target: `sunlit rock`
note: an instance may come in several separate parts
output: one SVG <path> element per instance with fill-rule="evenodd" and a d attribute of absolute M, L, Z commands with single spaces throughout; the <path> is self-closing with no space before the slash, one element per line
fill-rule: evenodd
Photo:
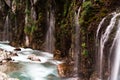
<path fill-rule="evenodd" d="M 38 56 L 37 56 L 33 54 L 32 54 L 28 56 L 28 60 L 29 59 L 33 61 L 41 61 Z"/>
<path fill-rule="evenodd" d="M 102 80 L 98 78 L 98 74 L 95 72 L 91 75 L 90 80 Z"/>
<path fill-rule="evenodd" d="M 60 64 L 57 66 L 58 72 L 61 77 L 68 77 L 72 76 L 73 70 L 73 66 L 66 63 L 61 63 L 63 64 Z"/>
<path fill-rule="evenodd" d="M 55 50 L 54 53 L 54 59 L 59 60 L 61 60 L 62 59 L 61 54 L 62 53 L 58 50 Z"/>

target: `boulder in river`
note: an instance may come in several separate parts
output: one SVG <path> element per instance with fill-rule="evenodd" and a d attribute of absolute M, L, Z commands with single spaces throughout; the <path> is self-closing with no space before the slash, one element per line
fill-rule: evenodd
<path fill-rule="evenodd" d="M 35 54 L 31 54 L 28 56 L 28 60 L 29 59 L 33 61 L 41 61 L 38 56 L 34 55 Z"/>

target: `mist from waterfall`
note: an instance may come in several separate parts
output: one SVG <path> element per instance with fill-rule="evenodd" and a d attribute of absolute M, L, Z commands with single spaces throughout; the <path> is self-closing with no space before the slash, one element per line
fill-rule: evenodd
<path fill-rule="evenodd" d="M 104 75 L 104 65 L 106 65 L 104 59 L 104 57 L 108 57 L 108 62 L 107 60 L 109 73 L 110 75 L 108 76 L 108 80 L 119 80 L 118 76 L 119 76 L 120 60 L 120 56 L 119 51 L 120 53 L 119 49 L 120 51 L 120 37 L 119 39 L 120 35 L 120 20 L 119 16 L 120 18 L 120 13 L 117 13 L 115 12 L 111 14 L 112 16 L 112 17 L 109 24 L 106 28 L 103 34 L 103 32 L 100 33 L 100 29 L 102 29 L 102 25 L 104 24 L 106 23 L 104 23 L 107 17 L 107 16 L 103 18 L 98 27 L 98 29 L 96 35 L 97 49 L 98 47 L 97 51 L 98 49 L 98 59 L 99 59 L 97 63 L 98 63 L 99 67 L 98 71 L 97 69 L 98 75 L 100 80 L 104 80 L 103 75 L 104 77 L 103 73 Z M 111 34 L 113 30 L 114 29 L 116 28 L 116 31 L 114 31 L 114 35 L 113 40 L 110 47 L 109 51 L 108 56 L 105 56 L 105 54 L 104 50 L 106 46 L 105 46 L 106 44 L 109 40 L 111 36 Z M 99 38 L 100 36 L 100 40 Z"/>
<path fill-rule="evenodd" d="M 47 23 L 48 29 L 46 34 L 45 45 L 45 49 L 47 52 L 51 52 L 52 53 L 55 49 L 55 40 L 54 36 L 55 28 L 55 13 L 53 9 L 52 10 L 52 5 L 50 5 L 50 11 L 47 11 Z"/>

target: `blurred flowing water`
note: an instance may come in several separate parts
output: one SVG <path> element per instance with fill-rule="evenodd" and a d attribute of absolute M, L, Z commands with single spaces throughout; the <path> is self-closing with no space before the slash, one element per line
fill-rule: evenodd
<path fill-rule="evenodd" d="M 98 71 L 98 75 L 100 80 L 104 80 L 105 78 L 105 74 L 103 74 L 108 72 L 109 75 L 107 76 L 108 78 L 106 79 L 111 80 L 120 80 L 119 75 L 120 77 L 120 13 L 115 12 L 111 14 L 110 13 L 111 17 L 109 24 L 106 27 L 105 31 L 103 30 L 101 30 L 103 25 L 106 23 L 104 22 L 109 20 L 107 20 L 108 16 L 107 16 L 104 18 L 103 19 L 100 23 L 98 27 L 97 33 L 96 36 L 96 41 L 97 43 L 96 42 L 98 49 L 98 59 L 99 59 L 97 63 L 99 64 L 98 68 L 100 68 L 96 71 Z M 107 52 L 105 52 L 106 50 L 106 48 L 108 52 Z M 107 67 L 106 66 L 105 68 L 106 64 L 108 64 Z M 107 57 L 106 54 L 106 53 L 107 53 Z M 108 45 L 110 46 L 107 46 Z"/>
<path fill-rule="evenodd" d="M 33 49 L 27 48 L 28 49 L 21 48 L 21 51 L 16 52 L 18 53 L 18 56 L 14 57 L 11 58 L 15 61 L 6 64 L 0 65 L 0 71 L 7 73 L 10 77 L 17 78 L 21 80 L 61 80 L 58 74 L 57 70 L 57 66 L 59 63 L 59 61 L 53 60 L 53 55 L 49 53 L 36 50 L 31 50 Z M 37 61 L 32 61 L 28 59 L 27 60 L 28 55 L 31 55 L 29 54 L 34 54 L 38 56 L 39 56 L 39 57 L 41 60 L 41 62 Z M 1 48 L 8 51 L 13 51 L 15 48 L 8 45 L 2 44 L 0 44 L 0 48 Z"/>
<path fill-rule="evenodd" d="M 9 21 L 9 16 L 7 14 L 4 26 L 3 39 L 2 41 L 10 41 L 10 36 L 9 29 L 10 31 L 9 27 L 10 29 L 10 23 L 9 25 L 10 19 Z"/>
<path fill-rule="evenodd" d="M 47 52 L 51 52 L 52 53 L 55 49 L 55 39 L 54 35 L 55 29 L 55 13 L 53 7 L 52 9 L 52 5 L 50 5 L 50 11 L 47 11 L 47 23 L 48 29 L 46 34 L 45 45 L 45 49 Z"/>

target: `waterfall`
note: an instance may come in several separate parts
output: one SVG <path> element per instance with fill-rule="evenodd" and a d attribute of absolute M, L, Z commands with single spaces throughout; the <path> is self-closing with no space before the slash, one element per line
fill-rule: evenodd
<path fill-rule="evenodd" d="M 69 53 L 74 60 L 74 64 L 75 62 L 74 67 L 74 72 L 75 70 L 74 77 L 75 77 L 79 79 L 80 77 L 79 73 L 80 71 L 80 26 L 79 19 L 80 15 L 81 7 L 82 4 L 81 4 L 77 10 L 74 15 L 74 25 L 75 27 L 73 31 L 75 32 L 72 34 L 72 41 L 71 46 L 69 50 Z M 85 2 L 85 0 L 83 0 L 82 3 Z"/>
<path fill-rule="evenodd" d="M 31 17 L 33 21 L 36 21 L 36 16 L 37 18 L 35 9 L 34 7 L 34 3 L 35 4 L 37 0 L 32 1 L 32 0 L 31 1 L 31 8 L 32 6 L 31 11 Z"/>
<path fill-rule="evenodd" d="M 31 17 L 33 20 L 34 22 L 36 19 L 36 13 L 34 7 L 32 7 L 31 10 Z"/>
<path fill-rule="evenodd" d="M 120 80 L 118 79 L 120 64 L 120 60 L 119 56 L 120 56 L 119 52 L 120 48 L 119 44 L 120 42 L 120 37 L 119 39 L 120 35 L 120 20 L 117 20 L 120 18 L 118 18 L 120 15 L 120 13 L 112 13 L 112 17 L 113 16 L 111 19 L 109 24 L 105 30 L 105 32 L 101 34 L 100 40 L 98 36 L 98 35 L 102 26 L 103 23 L 104 25 L 104 22 L 106 18 L 107 17 L 103 18 L 98 27 L 96 35 L 96 40 L 97 44 L 96 42 L 98 49 L 98 53 L 99 59 L 98 61 L 99 65 L 98 76 L 99 74 L 99 79 L 104 80 L 103 77 L 103 65 L 106 63 L 103 63 L 104 57 L 103 59 L 104 55 L 104 50 L 106 42 L 109 40 L 110 36 L 111 33 L 114 28 L 116 28 L 118 29 L 114 32 L 115 34 L 112 44 L 110 47 L 110 49 L 107 57 L 108 57 L 108 67 L 111 72 L 111 74 L 108 79 L 109 80 Z M 113 56 L 113 60 L 114 58 L 113 64 L 111 60 L 111 55 L 115 55 Z M 112 52 L 113 48 L 115 49 L 114 53 L 112 54 L 113 50 Z"/>
<path fill-rule="evenodd" d="M 28 0 L 26 0 L 26 11 L 25 20 L 25 24 L 27 27 L 29 22 L 28 21 L 29 16 L 27 12 L 28 8 Z M 25 46 L 28 47 L 29 45 L 29 38 L 27 34 L 25 36 Z"/>
<path fill-rule="evenodd" d="M 9 7 L 11 7 L 11 1 L 13 0 L 4 0 Z"/>
<path fill-rule="evenodd" d="M 115 37 L 113 45 L 115 45 L 116 48 L 115 53 L 115 58 L 113 59 L 115 59 L 113 64 L 114 64 L 112 68 L 110 80 L 119 80 L 120 78 L 118 79 L 119 74 L 120 62 L 120 52 L 119 54 L 120 50 L 120 19 L 118 24 L 119 28 L 117 31 L 116 37 Z"/>
<path fill-rule="evenodd" d="M 9 26 L 10 26 L 9 21 L 9 16 L 7 14 L 4 26 L 3 35 L 3 40 L 1 41 L 9 41 L 10 39 Z"/>
<path fill-rule="evenodd" d="M 75 53 L 74 51 L 75 55 L 75 58 L 74 56 L 75 60 L 75 66 L 76 76 L 79 77 L 79 65 L 80 67 L 79 62 L 80 48 L 80 30 L 79 17 L 80 12 L 81 8 L 81 6 L 80 6 L 77 12 L 76 14 L 75 12 Z"/>
<path fill-rule="evenodd" d="M 52 9 L 52 5 L 50 8 L 50 12 L 47 12 L 47 21 L 48 29 L 46 34 L 45 45 L 45 50 L 49 52 L 53 52 L 55 49 L 55 40 L 54 36 L 55 28 L 55 19 L 54 10 Z"/>

